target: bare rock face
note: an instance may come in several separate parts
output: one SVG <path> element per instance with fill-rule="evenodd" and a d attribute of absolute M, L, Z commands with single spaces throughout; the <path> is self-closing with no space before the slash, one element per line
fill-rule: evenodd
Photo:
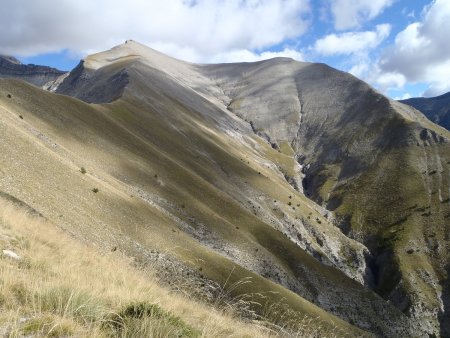
<path fill-rule="evenodd" d="M 58 70 L 57 69 L 45 66 L 33 65 L 34 64 L 25 65 L 15 58 L 10 56 L 0 56 L 0 78 L 13 78 L 23 80 L 36 86 L 41 87 L 56 80 L 66 72 Z"/>
<path fill-rule="evenodd" d="M 56 92 L 72 96 L 89 103 L 102 103 L 111 102 L 119 98 L 122 94 L 125 87 L 128 82 L 128 76 L 125 70 L 114 73 L 102 70 L 96 73 L 93 71 L 84 67 L 84 61 L 81 61 L 78 66 L 67 75 L 54 90 Z"/>

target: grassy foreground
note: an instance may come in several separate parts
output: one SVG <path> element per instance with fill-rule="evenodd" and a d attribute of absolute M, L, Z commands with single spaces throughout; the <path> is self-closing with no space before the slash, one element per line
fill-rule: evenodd
<path fill-rule="evenodd" d="M 283 336 L 314 337 L 336 336 L 335 332 L 323 332 L 320 323 L 313 319 L 299 318 L 295 332 L 279 325 L 271 324 L 263 320 L 249 320 L 240 317 L 236 308 L 221 306 L 219 301 L 212 305 L 208 305 L 169 290 L 162 285 L 149 269 L 144 270 L 133 267 L 131 260 L 117 251 L 103 254 L 93 248 L 78 242 L 41 217 L 33 216 L 11 204 L 0 200 L 0 296 L 0 335 L 10 337 L 68 336 L 87 337 L 279 337 Z M 11 251 L 20 257 L 11 257 Z"/>

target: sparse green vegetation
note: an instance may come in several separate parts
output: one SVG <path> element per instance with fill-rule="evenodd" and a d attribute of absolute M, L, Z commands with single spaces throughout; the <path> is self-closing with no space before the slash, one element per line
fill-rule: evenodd
<path fill-rule="evenodd" d="M 81 166 L 80 171 L 82 174 L 86 174 L 87 172 L 85 168 L 83 166 L 82 168 Z"/>
<path fill-rule="evenodd" d="M 26 269 L 22 263 L 0 256 L 0 332 L 8 332 L 9 337 L 35 336 L 56 337 L 219 337 L 285 337 L 295 335 L 305 337 L 336 337 L 341 335 L 327 324 L 290 311 L 282 302 L 276 305 L 266 304 L 264 314 L 256 323 L 240 317 L 239 309 L 247 305 L 243 297 L 232 300 L 233 291 L 249 281 L 225 284 L 218 296 L 212 300 L 212 305 L 206 305 L 160 286 L 150 267 L 144 270 L 131 266 L 128 259 L 115 250 L 101 254 L 86 245 L 78 243 L 51 224 L 31 216 L 0 200 L 0 234 L 6 238 L 24 237 L 21 241 L 10 242 L 8 246 L 27 260 Z M 27 246 L 18 245 L 24 240 L 28 242 Z M 272 322 L 264 318 L 271 318 Z"/>
<path fill-rule="evenodd" d="M 50 315 L 43 315 L 25 321 L 22 326 L 14 328 L 11 333 L 11 336 L 33 336 L 58 337 L 67 337 L 71 336 L 75 333 L 73 324 L 69 321 L 62 320 L 56 316 Z"/>
<path fill-rule="evenodd" d="M 93 187 L 92 192 L 97 193 L 99 192 L 99 189 L 98 188 L 94 188 Z"/>
<path fill-rule="evenodd" d="M 174 224 L 153 208 L 146 206 L 139 195 L 126 190 L 128 184 L 118 175 L 112 187 L 111 175 L 114 170 L 114 176 L 126 172 L 138 184 L 151 182 L 156 173 L 164 172 L 164 178 L 170 184 L 152 186 L 150 192 L 154 193 L 176 205 L 181 205 L 189 197 L 189 215 L 206 224 L 207 230 L 216 231 L 227 240 L 232 240 L 237 231 L 221 232 L 231 227 L 224 227 L 224 222 L 231 225 L 232 231 L 237 224 L 244 238 L 259 232 L 258 237 L 250 243 L 250 249 L 261 247 L 258 243 L 278 236 L 276 230 L 253 215 L 246 214 L 238 203 L 205 180 L 204 177 L 223 179 L 209 165 L 209 159 L 212 155 L 223 168 L 248 184 L 261 191 L 270 191 L 270 199 L 281 201 L 291 192 L 291 188 L 285 189 L 285 181 L 270 172 L 267 178 L 256 177 L 258 182 L 253 181 L 255 170 L 236 160 L 240 157 L 250 159 L 258 166 L 251 153 L 235 155 L 241 150 L 200 128 L 192 129 L 192 143 L 204 144 L 206 152 L 211 155 L 195 159 L 181 147 L 179 142 L 187 143 L 185 139 L 178 139 L 163 125 L 169 121 L 154 118 L 146 106 L 134 106 L 120 101 L 104 107 L 110 111 L 109 119 L 104 119 L 103 109 L 62 96 L 41 92 L 33 86 L 19 82 L 13 86 L 18 86 L 25 97 L 33 97 L 32 101 L 18 100 L 21 105 L 14 108 L 19 112 L 30 112 L 49 123 L 38 128 L 43 134 L 52 138 L 54 142 L 69 150 L 78 158 L 68 156 L 70 163 L 76 163 L 85 156 L 97 158 L 96 162 L 90 164 L 90 171 L 95 171 L 105 181 L 97 182 L 88 177 L 82 179 L 64 162 L 55 161 L 37 146 L 36 150 L 38 154 L 27 158 L 29 165 L 18 177 L 31 174 L 28 167 L 47 173 L 45 180 L 59 200 L 42 199 L 45 194 L 39 193 L 34 181 L 20 188 L 30 196 L 36 196 L 36 204 L 45 209 L 50 204 L 58 217 L 63 214 L 62 227 L 77 235 L 86 236 L 86 241 L 92 241 L 110 252 L 110 247 L 116 244 L 115 238 L 121 241 L 129 239 L 146 248 L 152 248 L 157 244 L 160 249 L 175 248 L 174 255 L 186 264 L 204 259 L 202 275 L 219 283 L 224 283 L 224 276 L 233 264 L 222 256 L 193 242 L 182 230 L 173 234 Z M 289 291 L 244 269 L 240 269 L 231 277 L 238 280 L 252 275 L 255 281 L 255 287 L 235 290 L 236 295 L 254 292 L 255 288 L 267 294 L 267 301 L 277 300 L 273 290 L 289 299 L 289 306 L 303 314 L 324 318 L 327 324 L 338 322 L 340 326 L 351 331 L 355 329 Z M 78 198 L 86 191 L 92 191 L 92 184 L 101 190 L 104 185 L 111 187 L 110 193 L 96 203 L 89 203 L 89 199 Z M 78 126 L 69 130 L 70 137 L 55 135 L 51 126 L 64 129 L 67 123 Z M 85 142 L 100 141 L 106 143 L 100 155 L 96 147 L 76 147 Z M 280 262 L 287 262 L 284 251 L 274 250 L 271 243 L 265 243 L 266 252 L 276 252 Z M 26 151 L 19 156 L 17 145 L 21 145 L 20 150 L 26 150 L 14 132 L 11 136 L 16 146 L 12 157 L 25 157 Z M 152 147 L 150 142 L 141 142 L 153 134 L 161 143 L 161 147 Z M 292 246 L 287 251 L 300 260 L 303 254 Z M 124 241 L 119 252 L 132 252 L 132 246 Z M 117 127 L 116 122 L 125 121 L 130 127 L 129 132 Z M 186 117 L 186 109 L 177 105 L 177 116 Z M 276 240 L 282 248 L 290 241 L 284 236 Z M 8 161 L 2 163 L 2 171 L 13 166 L 9 156 Z M 275 152 L 268 144 L 262 143 L 261 150 Z M 131 194 L 135 196 L 133 203 L 129 203 L 122 198 Z M 59 125 L 61 112 L 64 111 L 65 126 Z M 190 114 L 188 118 L 201 124 L 205 122 Z M 71 186 L 69 194 L 61 183 L 65 182 Z M 144 120 L 148 128 L 139 130 Z M 35 110 L 36 106 L 45 107 L 45 111 Z M 85 232 L 85 224 L 89 224 L 89 233 Z M 2 134 L 2 140 L 7 140 L 8 134 Z M 290 157 L 283 155 L 284 159 L 294 162 Z M 178 314 L 164 305 L 165 310 Z M 77 203 L 77 208 L 70 208 L 72 203 Z M 115 232 L 120 226 L 122 233 Z M 204 203 L 205 210 L 198 202 Z M 273 182 L 277 182 L 275 190 Z M 149 191 L 147 186 L 143 192 Z"/>
<path fill-rule="evenodd" d="M 360 112 L 350 107 L 340 121 L 342 133 L 327 129 L 338 120 L 323 119 L 324 128 L 316 129 L 306 113 L 302 118 L 302 133 L 309 129 L 312 133 L 303 141 L 300 134 L 289 136 L 290 142 L 272 138 L 281 144 L 277 153 L 264 138 L 251 135 L 243 140 L 224 133 L 220 120 L 210 119 L 216 107 L 210 102 L 203 112 L 203 98 L 197 103 L 194 92 L 190 97 L 195 104 L 186 105 L 185 99 L 165 94 L 166 78 L 147 82 L 144 65 L 132 65 L 145 75 L 130 82 L 124 97 L 110 104 L 88 105 L 74 99 L 39 91 L 31 86 L 1 81 L 3 92 L 13 92 L 15 100 L 1 100 L 13 118 L 5 130 L 11 137 L 1 136 L 3 144 L 13 145 L 0 164 L 5 173 L 13 172 L 10 182 L 2 183 L 1 189 L 15 194 L 54 221 L 60 222 L 63 228 L 107 251 L 116 244 L 121 249 L 115 252 L 131 254 L 137 262 L 144 262 L 152 250 L 174 256 L 197 272 L 198 266 L 202 266 L 202 276 L 222 284 L 231 265 L 240 264 L 233 281 L 252 276 L 253 286 L 241 286 L 232 297 L 262 289 L 269 303 L 284 296 L 291 309 L 323 318 L 328 325 L 332 321 L 350 332 L 354 329 L 339 321 L 332 313 L 348 318 L 362 327 L 380 331 L 387 336 L 399 336 L 388 332 L 394 323 L 405 323 L 408 318 L 394 308 L 394 303 L 375 298 L 371 307 L 364 302 L 373 295 L 372 291 L 347 277 L 362 278 L 362 257 L 351 256 L 354 267 L 334 252 L 334 247 L 345 246 L 360 253 L 363 247 L 345 235 L 365 244 L 373 255 L 379 254 L 380 287 L 375 289 L 388 298 L 396 287 L 420 290 L 414 298 L 433 309 L 438 308 L 428 300 L 437 298 L 432 292 L 419 296 L 425 288 L 408 285 L 408 279 L 419 271 L 436 271 L 439 266 L 433 256 L 420 260 L 429 250 L 408 256 L 406 250 L 413 245 L 429 247 L 443 263 L 448 258 L 444 247 L 435 248 L 435 243 L 444 239 L 443 225 L 449 215 L 449 206 L 441 201 L 448 196 L 448 168 L 440 166 L 448 157 L 443 151 L 444 145 L 417 147 L 417 152 L 408 154 L 410 141 L 421 123 L 403 117 L 387 104 L 380 110 L 367 112 L 368 119 L 357 126 L 355 134 L 346 128 Z M 116 312 L 135 302 L 155 304 L 195 328 L 202 328 L 169 304 L 140 296 L 116 302 L 101 296 L 100 301 Z M 269 271 L 263 279 L 241 262 L 251 263 L 252 258 L 267 259 L 266 266 L 280 270 L 280 274 Z M 84 158 L 89 159 L 89 171 L 96 175 L 81 176 L 72 166 Z M 304 188 L 318 205 L 294 190 L 302 176 L 300 169 L 308 176 Z M 19 264 L 22 272 L 38 270 L 37 262 L 28 259 Z M 336 303 L 322 311 L 302 299 L 299 294 L 320 305 Z M 384 132 L 394 119 L 401 121 L 400 128 Z M 39 181 L 25 179 L 33 176 L 31 168 L 43 174 Z M 239 100 L 249 112 L 251 101 L 243 95 Z M 325 218 L 320 208 L 325 206 L 336 211 Z M 95 185 L 103 192 L 95 197 L 89 193 Z M 19 112 L 27 116 L 27 124 L 16 120 Z M 377 135 L 358 134 L 359 127 L 367 127 L 368 133 Z M 123 71 L 126 60 L 111 67 Z M 407 209 L 413 206 L 431 205 L 425 210 Z M 32 128 L 40 133 L 38 139 L 24 127 Z M 301 107 L 306 111 L 317 103 L 313 101 Z M 170 88 L 183 89 L 181 84 L 170 82 Z M 433 168 L 438 168 L 440 174 L 426 175 Z M 341 300 L 356 306 L 340 307 Z M 273 208 L 271 201 L 279 200 L 279 208 Z M 360 99 L 352 94 L 346 102 Z M 381 113 L 380 126 L 373 123 Z M 97 297 L 97 292 L 87 289 L 89 295 Z M 402 276 L 401 286 L 396 274 L 399 270 Z M 76 327 L 86 325 L 70 319 Z M 113 69 L 105 68 L 105 74 L 112 75 Z M 344 234 L 332 224 L 335 219 Z M 319 134 L 329 138 L 322 144 Z M 436 233 L 434 239 L 426 237 L 430 232 Z M 15 155 L 36 152 L 36 156 Z M 325 108 L 331 114 L 334 104 Z M 435 274 L 445 276 L 445 270 Z M 259 249 L 257 257 L 250 256 Z M 318 238 L 322 230 L 325 238 Z"/>
<path fill-rule="evenodd" d="M 187 325 L 181 318 L 161 309 L 158 305 L 145 302 L 140 302 L 127 305 L 116 313 L 109 315 L 105 320 L 102 326 L 105 329 L 113 336 L 128 337 L 145 337 L 152 336 L 156 334 L 164 336 L 187 337 L 200 337 L 200 332 Z"/>

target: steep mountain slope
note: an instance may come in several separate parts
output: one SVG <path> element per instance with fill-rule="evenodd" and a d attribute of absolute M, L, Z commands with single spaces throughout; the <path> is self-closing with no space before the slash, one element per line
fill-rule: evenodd
<path fill-rule="evenodd" d="M 420 97 L 416 98 L 412 98 L 404 100 L 399 101 L 403 103 L 411 106 L 422 112 L 428 118 L 435 123 L 440 125 L 450 131 L 450 92 L 436 97 L 426 98 Z"/>
<path fill-rule="evenodd" d="M 298 318 L 298 331 L 286 331 L 283 326 L 264 325 L 264 321 L 250 321 L 237 315 L 235 309 L 243 304 L 228 303 L 226 299 L 215 298 L 212 306 L 162 286 L 151 266 L 145 269 L 129 265 L 130 260 L 119 251 L 103 252 L 75 240 L 27 206 L 16 201 L 12 202 L 4 195 L 0 195 L 0 268 L 0 337 L 76 337 L 80 338 L 141 337 L 188 337 L 192 338 L 209 337 L 225 338 L 229 337 L 268 338 L 291 336 L 297 334 L 302 337 L 333 336 L 333 331 L 323 331 L 320 323 L 311 318 L 302 322 L 302 317 Z"/>
<path fill-rule="evenodd" d="M 62 79 L 67 72 L 64 72 L 51 67 L 35 65 L 31 64 L 27 65 L 22 64 L 20 61 L 13 57 L 0 55 L 0 78 L 11 78 L 20 79 L 37 86 L 50 88 L 56 80 L 62 81 Z"/>
<path fill-rule="evenodd" d="M 187 266 L 180 266 L 176 273 L 198 276 L 199 282 L 206 277 L 223 285 L 228 278 L 230 285 L 250 276 L 253 282 L 243 284 L 234 292 L 241 294 L 258 292 L 273 303 L 285 302 L 293 309 L 350 331 L 355 330 L 306 301 L 250 271 L 250 269 L 278 281 L 292 284 L 292 288 L 304 290 L 303 295 L 313 300 L 322 295 L 328 306 L 338 303 L 339 292 L 353 304 L 353 299 L 347 296 L 349 288 L 359 290 L 369 312 L 363 320 L 371 325 L 384 325 L 381 320 L 369 318 L 373 313 L 368 304 L 371 300 L 381 309 L 385 305 L 382 301 L 336 270 L 319 264 L 310 256 L 290 242 L 279 232 L 260 220 L 248 209 L 257 211 L 256 198 L 249 194 L 245 206 L 241 206 L 224 191 L 212 184 L 216 180 L 225 186 L 226 172 L 251 188 L 260 181 L 266 181 L 253 168 L 228 154 L 234 148 L 226 144 L 233 139 L 221 140 L 202 123 L 178 132 L 186 133 L 204 146 L 195 154 L 186 145 L 186 138 L 175 135 L 172 125 L 147 110 L 143 112 L 126 103 L 113 107 L 91 107 L 71 99 L 41 92 L 19 83 L 7 81 L 1 91 L 12 93 L 12 98 L 33 97 L 32 102 L 20 101 L 2 113 L 2 148 L 3 152 L 1 190 L 26 202 L 48 218 L 58 220 L 63 227 L 72 233 L 109 249 L 114 246 L 136 257 L 142 262 L 157 260 L 164 266 L 168 257 L 178 257 Z M 266 197 L 260 192 L 261 203 L 272 203 L 272 197 L 288 201 L 289 185 Z M 333 300 L 316 291 L 316 283 L 320 283 Z M 254 164 L 250 148 L 239 154 Z M 352 315 L 358 320 L 357 307 L 349 306 L 348 316 Z M 78 171 L 81 165 L 88 170 L 85 176 Z M 262 182 L 262 186 L 283 182 L 278 178 L 274 183 Z M 333 289 L 325 286 L 333 283 L 342 285 Z M 44 143 L 35 148 L 36 138 Z M 146 138 L 139 134 L 145 131 L 150 134 Z M 184 120 L 186 112 L 177 110 Z M 127 127 L 123 126 L 122 118 L 128 120 Z M 285 206 L 281 205 L 278 212 L 282 214 Z M 246 269 L 232 263 L 240 262 Z M 90 191 L 96 187 L 100 190 L 96 193 Z M 321 217 L 313 208 L 315 217 Z M 140 130 L 138 126 L 151 126 Z M 10 124 L 20 124 L 12 128 Z"/>
<path fill-rule="evenodd" d="M 266 137 L 275 148 L 289 149 L 303 167 L 303 191 L 318 203 L 333 212 L 334 222 L 345 234 L 367 245 L 371 253 L 367 263 L 369 270 L 364 279 L 366 284 L 409 316 L 416 319 L 431 332 L 448 336 L 448 293 L 449 231 L 448 227 L 449 203 L 449 132 L 431 123 L 415 110 L 389 100 L 349 74 L 343 73 L 321 64 L 299 64 L 290 60 L 279 60 L 275 66 L 261 63 L 242 68 L 233 74 L 234 65 L 207 66 L 208 73 L 215 78 L 230 100 L 228 108 L 251 123 L 253 129 Z"/>
<path fill-rule="evenodd" d="M 247 181 L 249 188 L 262 179 L 252 167 L 236 158 L 231 144 L 226 143 L 234 140 L 221 135 L 179 108 L 175 112 L 186 121 L 187 117 L 195 124 L 192 128 L 187 124 L 184 131 L 162 119 L 151 109 L 143 110 L 123 101 L 112 107 L 93 107 L 76 100 L 43 92 L 26 84 L 10 81 L 1 81 L 1 92 L 12 93 L 12 98 L 3 100 L 1 133 L 2 137 L 1 191 L 28 204 L 50 219 L 59 221 L 62 227 L 74 235 L 100 246 L 107 250 L 116 247 L 134 257 L 143 264 L 155 261 L 161 265 L 160 274 L 166 273 L 170 282 L 172 272 L 198 280 L 198 285 L 206 285 L 204 278 L 215 280 L 221 285 L 239 285 L 229 291 L 231 296 L 247 294 L 262 304 L 285 304 L 291 309 L 321 320 L 324 326 L 335 326 L 346 332 L 360 332 L 354 328 L 286 289 L 258 275 L 254 271 L 304 290 L 305 297 L 315 300 L 318 296 L 315 283 L 320 283 L 333 300 L 323 297 L 330 307 L 337 303 L 338 293 L 334 294 L 328 284 L 341 283 L 340 288 L 332 288 L 353 303 L 347 295 L 349 287 L 360 293 L 368 312 L 361 320 L 377 330 L 388 330 L 380 318 L 372 319 L 374 312 L 369 306 L 371 299 L 382 310 L 384 302 L 335 269 L 321 265 L 277 231 L 250 212 L 249 200 L 255 203 L 255 198 L 250 194 L 245 206 L 241 206 L 223 191 L 213 184 L 215 180 L 223 183 L 229 175 L 236 175 L 237 182 Z M 187 138 L 179 136 L 181 131 L 205 145 L 192 155 L 193 149 L 184 146 Z M 287 185 L 269 196 L 287 200 L 290 192 Z M 258 168 L 251 148 L 238 153 Z M 357 320 L 360 316 L 357 311 L 362 304 L 346 312 Z M 79 171 L 83 165 L 88 172 L 84 175 Z M 169 267 L 177 267 L 175 271 L 165 271 Z M 265 197 L 262 192 L 258 196 L 264 202 Z M 314 209 L 310 209 L 317 217 L 321 217 Z M 243 266 L 237 265 L 232 261 L 241 262 Z M 275 183 L 263 182 L 262 186 Z M 126 127 L 123 119 L 128 120 Z"/>
<path fill-rule="evenodd" d="M 143 262 L 154 260 L 160 263 L 162 274 L 168 259 L 178 266 L 172 273 L 195 275 L 200 281 L 205 278 L 224 284 L 227 280 L 232 283 L 250 276 L 252 281 L 232 290 L 233 295 L 248 293 L 260 302 L 278 302 L 281 298 L 290 308 L 359 335 L 358 327 L 379 336 L 402 337 L 448 334 L 448 230 L 444 222 L 448 212 L 448 187 L 449 133 L 431 123 L 413 109 L 387 99 L 356 78 L 320 64 L 301 63 L 282 58 L 254 63 L 214 65 L 193 65 L 170 58 L 137 43 L 130 41 L 109 51 L 88 57 L 64 79 L 56 91 L 76 98 L 48 93 L 15 80 L 0 80 L 0 96 L 2 151 L 0 190 L 25 202 L 75 235 L 105 248 L 116 247 Z M 80 166 L 87 168 L 87 174 L 79 173 Z"/>

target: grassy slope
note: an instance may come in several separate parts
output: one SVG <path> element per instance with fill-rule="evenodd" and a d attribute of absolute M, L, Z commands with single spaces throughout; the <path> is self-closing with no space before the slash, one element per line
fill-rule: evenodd
<path fill-rule="evenodd" d="M 233 309 L 222 307 L 219 301 L 213 306 L 208 306 L 179 294 L 174 294 L 161 285 L 151 268 L 139 269 L 130 265 L 131 261 L 119 251 L 103 254 L 91 247 L 80 243 L 44 219 L 34 216 L 4 200 L 0 200 L 0 244 L 2 249 L 12 250 L 21 257 L 18 261 L 0 253 L 0 334 L 12 337 L 27 335 L 50 336 L 104 337 L 109 336 L 133 337 L 140 336 L 165 337 L 257 337 L 282 336 L 288 334 L 283 328 L 262 322 L 256 323 L 239 319 Z M 335 332 L 322 328 L 320 321 L 304 319 L 297 333 L 302 336 L 334 336 Z M 139 305 L 151 310 L 144 315 L 130 309 L 139 309 Z"/>
<path fill-rule="evenodd" d="M 1 189 L 26 202 L 76 236 L 91 241 L 105 249 L 115 246 L 131 255 L 143 255 L 134 243 L 180 256 L 192 268 L 202 268 L 202 273 L 222 284 L 232 271 L 231 284 L 249 276 L 253 279 L 253 285 L 244 285 L 235 293 L 247 293 L 256 289 L 266 294 L 273 303 L 285 298 L 293 310 L 319 318 L 327 325 L 336 325 L 350 332 L 357 330 L 323 311 L 289 291 L 234 264 L 229 260 L 200 244 L 178 228 L 169 216 L 145 202 L 145 198 L 137 198 L 136 186 L 172 201 L 174 209 L 180 212 L 182 202 L 199 221 L 208 221 L 208 226 L 218 231 L 223 238 L 237 240 L 239 248 L 251 250 L 255 247 L 269 251 L 288 268 L 299 261 L 319 274 L 359 287 L 335 270 L 322 266 L 286 240 L 282 235 L 241 208 L 207 180 L 209 173 L 201 170 L 206 166 L 193 161 L 178 146 L 174 149 L 163 149 L 174 142 L 167 142 L 173 134 L 164 135 L 167 126 L 158 125 L 159 118 L 147 122 L 152 132 L 144 137 L 137 132 L 132 134 L 117 126 L 118 117 L 130 120 L 136 117 L 120 103 L 106 109 L 84 104 L 76 100 L 39 91 L 33 87 L 14 81 L 2 81 L 2 92 L 12 92 L 12 99 L 2 99 L 2 121 L 1 128 L 3 156 L 1 166 Z M 251 166 L 232 160 L 227 162 L 234 172 L 270 191 L 274 183 L 261 178 Z M 287 201 L 289 186 L 285 184 L 273 192 L 278 199 Z M 221 137 L 204 129 L 196 129 L 205 138 L 216 140 Z M 223 139 L 220 147 L 214 145 L 214 152 L 227 145 Z M 78 171 L 83 166 L 89 171 L 84 175 Z M 96 194 L 91 191 L 95 186 L 101 190 Z M 156 132 L 160 133 L 156 139 L 151 138 Z M 274 175 L 273 180 L 282 181 Z M 126 178 L 123 173 L 132 173 Z M 224 157 L 228 153 L 222 150 Z M 180 157 L 184 162 L 181 166 Z"/>

